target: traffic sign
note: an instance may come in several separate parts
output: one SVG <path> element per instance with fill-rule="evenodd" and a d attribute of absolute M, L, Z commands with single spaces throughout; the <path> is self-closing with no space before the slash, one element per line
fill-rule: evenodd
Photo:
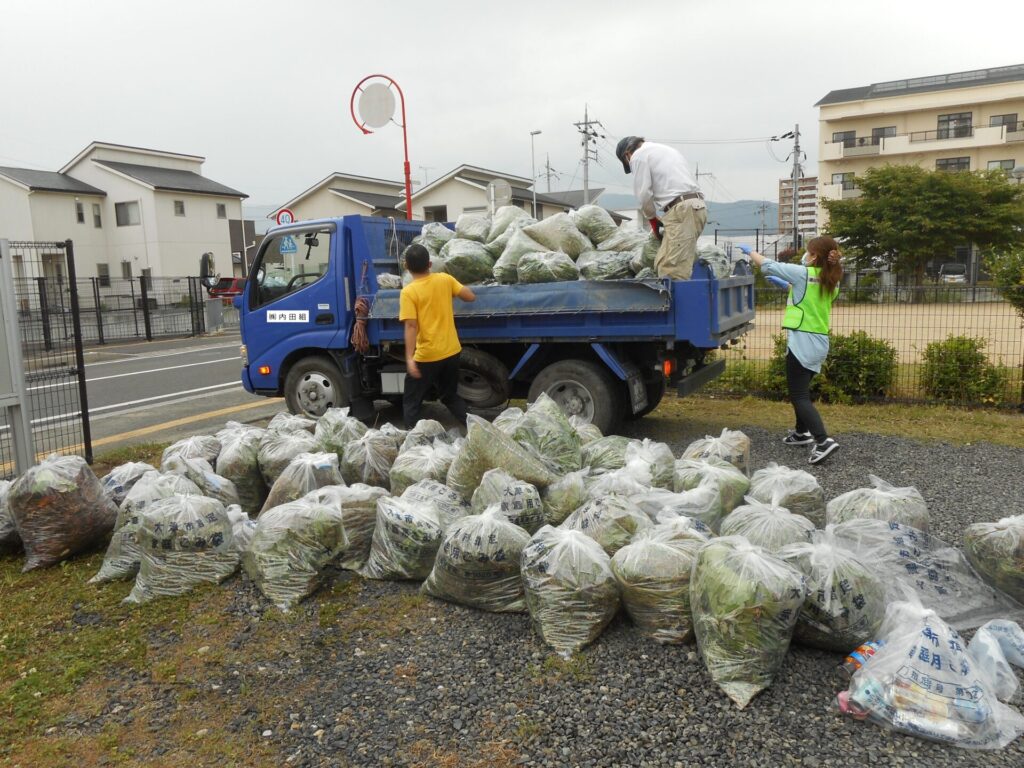
<path fill-rule="evenodd" d="M 279 248 L 279 253 L 284 254 L 292 254 L 297 253 L 297 245 L 293 237 L 289 236 L 285 236 L 281 241 Z"/>
<path fill-rule="evenodd" d="M 292 211 L 286 208 L 282 208 L 277 214 L 276 219 L 276 223 L 279 225 L 294 223 L 295 217 Z"/>

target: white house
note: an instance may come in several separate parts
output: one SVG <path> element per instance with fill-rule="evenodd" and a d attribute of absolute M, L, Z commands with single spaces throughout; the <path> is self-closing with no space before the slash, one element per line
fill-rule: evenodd
<path fill-rule="evenodd" d="M 297 220 L 338 217 L 347 215 L 390 216 L 404 218 L 404 211 L 395 210 L 398 202 L 404 198 L 404 183 L 348 174 L 333 172 L 326 177 L 270 213 L 267 218 L 275 219 L 280 210 L 289 209 Z"/>

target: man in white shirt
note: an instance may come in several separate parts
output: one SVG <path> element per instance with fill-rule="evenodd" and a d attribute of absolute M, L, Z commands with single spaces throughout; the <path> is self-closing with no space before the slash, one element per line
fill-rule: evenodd
<path fill-rule="evenodd" d="M 696 254 L 697 239 L 703 230 L 707 220 L 707 211 L 703 195 L 699 189 L 684 157 L 672 147 L 646 141 L 642 137 L 628 136 L 619 141 L 615 152 L 627 174 L 634 173 L 634 189 L 644 215 L 650 222 L 653 230 L 658 234 L 659 225 L 664 225 L 664 233 L 655 263 L 657 276 L 680 280 L 690 279 Z M 665 211 L 662 220 L 657 219 L 657 210 Z"/>

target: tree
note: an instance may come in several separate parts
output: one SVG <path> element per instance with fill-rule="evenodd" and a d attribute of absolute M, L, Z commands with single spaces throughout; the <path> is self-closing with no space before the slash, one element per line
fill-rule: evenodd
<path fill-rule="evenodd" d="M 985 260 L 986 268 L 1003 297 L 1014 307 L 1020 317 L 1024 322 L 1024 248 L 1013 251 L 993 252 L 987 255 Z"/>
<path fill-rule="evenodd" d="M 1003 171 L 963 172 L 930 171 L 911 165 L 873 167 L 856 181 L 862 195 L 851 199 L 822 201 L 830 217 L 828 232 L 841 240 L 859 267 L 876 266 L 880 260 L 898 273 L 913 277 L 919 286 L 924 280 L 926 263 L 933 258 L 947 258 L 955 247 L 972 243 L 984 250 L 1010 250 L 1024 244 L 1024 188 L 1010 180 Z"/>

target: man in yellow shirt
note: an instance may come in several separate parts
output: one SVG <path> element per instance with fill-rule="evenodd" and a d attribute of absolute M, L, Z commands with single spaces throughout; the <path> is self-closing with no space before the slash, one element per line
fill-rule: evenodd
<path fill-rule="evenodd" d="M 404 322 L 407 375 L 405 380 L 403 406 L 406 427 L 411 429 L 418 422 L 423 400 L 436 384 L 442 404 L 464 425 L 466 418 L 466 405 L 457 392 L 461 347 L 454 323 L 453 296 L 472 303 L 476 297 L 473 291 L 448 274 L 430 272 L 431 264 L 428 251 L 420 244 L 412 244 L 405 252 L 405 266 L 415 279 L 401 290 L 399 319 Z"/>

